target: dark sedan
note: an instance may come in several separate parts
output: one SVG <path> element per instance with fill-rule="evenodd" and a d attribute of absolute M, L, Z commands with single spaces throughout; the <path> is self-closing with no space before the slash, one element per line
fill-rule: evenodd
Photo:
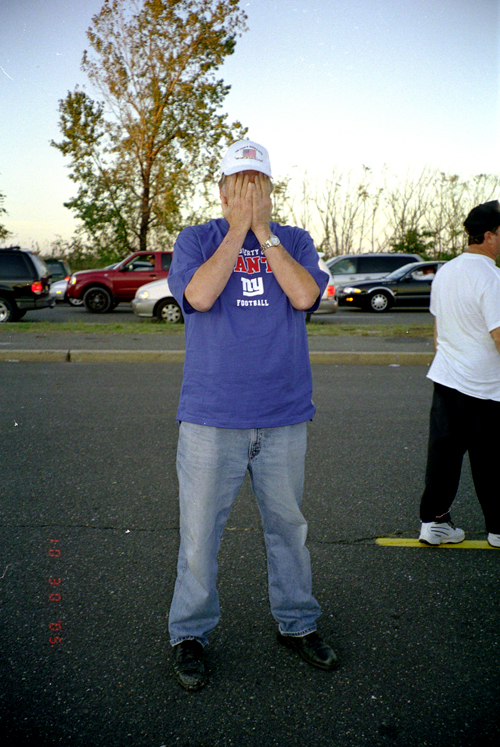
<path fill-rule="evenodd" d="M 369 311 L 384 312 L 394 306 L 415 307 L 413 306 L 429 307 L 431 284 L 435 274 L 445 262 L 417 262 L 407 264 L 384 277 L 377 280 L 358 282 L 337 288 L 336 295 L 339 306 L 348 307 L 359 307 Z"/>

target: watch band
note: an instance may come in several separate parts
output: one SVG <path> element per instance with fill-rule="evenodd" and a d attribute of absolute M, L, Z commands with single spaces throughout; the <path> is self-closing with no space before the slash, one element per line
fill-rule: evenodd
<path fill-rule="evenodd" d="M 262 244 L 260 248 L 264 252 L 272 246 L 276 246 L 280 244 L 280 239 L 274 235 L 272 233 L 267 240 L 267 241 Z"/>

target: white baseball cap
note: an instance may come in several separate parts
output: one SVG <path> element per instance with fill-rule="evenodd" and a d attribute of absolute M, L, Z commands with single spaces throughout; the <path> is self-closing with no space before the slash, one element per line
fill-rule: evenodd
<path fill-rule="evenodd" d="M 223 159 L 221 165 L 221 176 L 224 175 L 228 176 L 246 170 L 251 170 L 260 172 L 272 178 L 270 161 L 268 151 L 262 146 L 250 140 L 240 140 L 230 146 Z"/>

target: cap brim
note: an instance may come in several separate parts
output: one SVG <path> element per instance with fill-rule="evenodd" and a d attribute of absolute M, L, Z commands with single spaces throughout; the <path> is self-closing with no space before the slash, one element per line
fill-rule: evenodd
<path fill-rule="evenodd" d="M 246 163 L 242 160 L 237 164 L 225 169 L 221 172 L 226 176 L 229 176 L 240 172 L 247 171 L 257 171 L 264 174 L 270 178 L 273 176 L 266 170 L 265 166 L 257 162 L 253 158 Z"/>

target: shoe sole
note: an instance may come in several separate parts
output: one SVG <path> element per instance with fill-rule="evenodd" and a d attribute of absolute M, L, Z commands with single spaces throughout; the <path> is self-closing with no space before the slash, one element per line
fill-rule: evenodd
<path fill-rule="evenodd" d="M 419 538 L 419 542 L 420 542 L 428 546 L 436 547 L 442 544 L 458 544 L 464 541 L 465 540 L 465 536 L 460 539 L 449 539 L 441 541 L 435 542 L 431 542 L 425 539 Z"/>

